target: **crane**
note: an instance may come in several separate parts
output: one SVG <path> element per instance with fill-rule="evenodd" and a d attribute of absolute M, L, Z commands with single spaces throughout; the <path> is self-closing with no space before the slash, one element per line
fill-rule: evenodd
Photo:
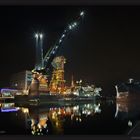
<path fill-rule="evenodd" d="M 59 38 L 56 42 L 49 50 L 46 54 L 43 61 L 44 61 L 44 68 L 47 68 L 48 63 L 51 57 L 54 56 L 64 40 L 72 30 L 73 29 L 79 25 L 81 20 L 83 19 L 85 13 L 83 12 L 85 11 L 81 11 L 80 14 L 77 19 L 68 25 L 64 30 L 60 38 L 60 40 Z"/>
<path fill-rule="evenodd" d="M 41 71 L 46 69 L 47 67 L 48 69 L 48 64 L 50 59 L 54 56 L 60 47 L 64 40 L 74 28 L 76 28 L 80 23 L 80 22 L 83 18 L 85 14 L 84 11 L 81 11 L 77 19 L 75 20 L 69 24 L 68 25 L 64 30 L 62 33 L 62 34 L 58 40 L 56 42 L 48 51 L 45 55 L 44 60 L 43 58 L 44 69 L 43 67 Z M 34 68 L 32 71 L 33 72 L 37 72 Z"/>
<path fill-rule="evenodd" d="M 55 43 L 51 48 L 50 46 L 50 48 L 43 59 L 43 65 L 42 65 L 43 67 L 41 69 L 37 70 L 38 69 L 33 69 L 32 72 L 34 76 L 33 81 L 32 81 L 33 83 L 35 79 L 38 79 L 40 84 L 40 85 L 46 81 L 48 81 L 48 79 L 46 73 L 46 72 L 49 67 L 49 63 L 53 58 L 60 47 L 65 38 L 68 36 L 71 31 L 79 25 L 85 14 L 84 11 L 81 11 L 77 18 L 66 27 L 62 33 L 60 37 Z M 40 34 L 40 38 L 42 38 L 42 34 Z M 37 37 L 38 39 L 38 36 Z M 46 74 L 43 74 L 44 73 Z"/>

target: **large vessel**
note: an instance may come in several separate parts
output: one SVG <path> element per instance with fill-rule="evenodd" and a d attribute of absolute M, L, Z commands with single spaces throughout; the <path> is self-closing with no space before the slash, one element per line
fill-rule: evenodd
<path fill-rule="evenodd" d="M 33 70 L 28 70 L 14 74 L 11 78 L 10 83 L 10 89 L 2 90 L 4 89 L 0 90 L 2 91 L 0 95 L 2 100 L 10 99 L 19 100 L 27 101 L 28 100 L 43 100 L 47 101 L 70 100 L 70 101 L 74 100 L 91 100 L 95 97 L 100 95 L 101 88 L 97 88 L 94 86 L 85 86 L 82 84 L 82 80 L 81 80 L 74 85 L 74 80 L 72 85 L 68 86 L 64 76 L 65 76 L 65 72 L 64 67 L 66 60 L 64 56 L 57 56 L 56 52 L 57 53 L 59 48 L 64 40 L 71 31 L 79 25 L 82 20 L 84 16 L 84 12 L 82 11 L 81 11 L 78 17 L 65 28 L 61 36 L 60 37 L 53 46 L 51 46 L 44 57 L 43 52 L 43 38 L 45 36 L 41 33 L 37 33 L 35 34 L 36 46 L 36 59 L 35 66 Z"/>
<path fill-rule="evenodd" d="M 136 81 L 133 80 L 135 79 L 129 79 L 129 81 L 127 82 L 122 83 L 115 86 L 116 90 L 116 100 L 119 101 L 132 101 L 139 100 L 140 96 L 140 82 Z"/>

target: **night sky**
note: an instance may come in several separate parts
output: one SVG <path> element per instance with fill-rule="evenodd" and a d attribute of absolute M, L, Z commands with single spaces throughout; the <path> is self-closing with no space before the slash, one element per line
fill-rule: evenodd
<path fill-rule="evenodd" d="M 71 32 L 62 45 L 57 55 L 64 55 L 67 61 L 65 68 L 65 79 L 69 82 L 73 73 L 74 79 L 77 80 L 82 79 L 85 83 L 94 84 L 103 87 L 103 89 L 109 92 L 113 85 L 119 82 L 128 80 L 128 78 L 133 78 L 140 81 L 140 11 L 140 7 L 106 6 L 62 6 L 16 6 L 18 7 L 10 6 L 1 6 L 0 9 L 0 81 L 0 87 L 4 87 L 8 86 L 9 77 L 13 74 L 25 70 L 30 70 L 34 68 L 35 60 L 35 41 L 34 34 L 37 32 L 43 32 L 45 36 L 43 45 L 45 54 L 50 47 L 51 47 L 60 36 L 62 32 L 69 22 L 73 21 L 79 14 L 80 10 L 84 10 L 86 13 L 85 17 L 79 26 Z"/>

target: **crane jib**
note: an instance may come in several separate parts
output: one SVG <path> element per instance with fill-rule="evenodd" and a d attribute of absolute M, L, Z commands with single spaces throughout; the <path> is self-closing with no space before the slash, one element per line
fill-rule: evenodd
<path fill-rule="evenodd" d="M 43 60 L 44 64 L 44 69 L 49 68 L 47 66 L 49 61 L 56 53 L 59 48 L 63 42 L 64 40 L 72 30 L 74 28 L 78 26 L 84 15 L 84 12 L 82 11 L 81 10 L 80 14 L 76 20 L 73 21 L 75 22 L 70 23 L 64 30 L 61 36 L 56 42 L 54 46 L 52 46 L 46 54 Z"/>

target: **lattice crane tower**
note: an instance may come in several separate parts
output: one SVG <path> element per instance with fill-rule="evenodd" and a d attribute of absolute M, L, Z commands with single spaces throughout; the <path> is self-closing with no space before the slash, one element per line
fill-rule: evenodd
<path fill-rule="evenodd" d="M 55 57 L 52 62 L 53 70 L 52 77 L 50 83 L 50 87 L 49 85 L 50 89 L 50 93 L 57 93 L 55 94 L 59 93 L 63 93 L 65 91 L 65 87 L 64 72 L 64 64 L 66 63 L 66 59 L 62 56 L 57 56 L 59 57 Z"/>

